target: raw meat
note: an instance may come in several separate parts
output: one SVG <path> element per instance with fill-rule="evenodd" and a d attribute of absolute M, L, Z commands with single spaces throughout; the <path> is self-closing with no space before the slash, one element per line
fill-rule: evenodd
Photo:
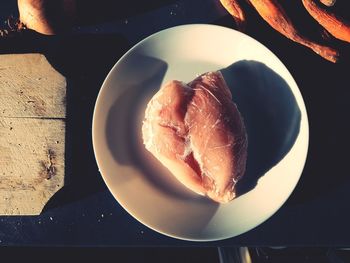
<path fill-rule="evenodd" d="M 148 103 L 142 128 L 143 139 L 146 149 L 152 153 L 181 183 L 196 193 L 207 196 L 215 201 L 226 204 L 236 196 L 235 187 L 238 180 L 244 175 L 247 156 L 247 136 L 242 118 L 235 104 L 232 100 L 232 95 L 220 72 L 209 72 L 200 76 L 188 84 L 175 80 L 169 82 L 162 87 Z"/>

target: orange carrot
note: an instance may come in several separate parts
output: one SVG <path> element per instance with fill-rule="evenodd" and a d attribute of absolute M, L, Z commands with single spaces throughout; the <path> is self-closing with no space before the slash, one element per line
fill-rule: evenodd
<path fill-rule="evenodd" d="M 304 6 L 311 16 L 320 24 L 331 34 L 335 37 L 346 42 L 350 42 L 350 23 L 332 13 L 324 8 L 321 7 L 311 0 L 302 0 Z"/>
<path fill-rule="evenodd" d="M 20 21 L 29 29 L 34 30 L 40 33 L 48 35 L 52 35 L 68 29 L 70 28 L 74 18 L 76 11 L 76 0 L 17 0 L 18 9 L 20 17 Z"/>
<path fill-rule="evenodd" d="M 241 6 L 237 0 L 220 0 L 220 1 L 223 6 L 230 14 L 234 19 L 236 23 L 237 27 L 240 31 L 244 31 L 246 24 L 246 19 L 245 14 Z"/>
<path fill-rule="evenodd" d="M 286 37 L 311 49 L 316 53 L 328 60 L 334 63 L 336 63 L 338 59 L 339 55 L 338 51 L 332 48 L 327 46 L 321 45 L 310 40 L 300 34 L 295 27 L 285 12 L 282 6 L 275 0 L 248 0 L 266 22 L 277 31 L 284 35 Z"/>
<path fill-rule="evenodd" d="M 336 1 L 337 0 L 320 0 L 320 2 L 329 7 L 334 5 Z"/>

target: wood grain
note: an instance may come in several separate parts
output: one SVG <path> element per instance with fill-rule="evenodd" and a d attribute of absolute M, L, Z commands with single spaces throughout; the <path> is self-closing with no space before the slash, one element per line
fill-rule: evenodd
<path fill-rule="evenodd" d="M 15 55 L 0 55 L 0 62 L 0 185 L 0 215 L 36 215 L 40 213 L 47 202 L 64 184 L 65 157 L 65 105 L 66 83 L 65 78 L 51 67 L 44 56 L 40 54 L 19 54 Z"/>
<path fill-rule="evenodd" d="M 0 55 L 0 116 L 13 117 L 38 117 L 61 118 L 65 118 L 66 110 L 65 102 L 66 94 L 66 79 L 53 68 L 42 54 L 12 54 L 10 55 Z"/>

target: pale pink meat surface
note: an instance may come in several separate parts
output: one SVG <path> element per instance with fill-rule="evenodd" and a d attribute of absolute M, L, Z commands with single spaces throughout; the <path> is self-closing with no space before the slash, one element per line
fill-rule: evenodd
<path fill-rule="evenodd" d="M 178 81 L 170 81 L 161 88 L 148 103 L 142 128 L 143 140 L 146 147 L 177 179 L 187 187 L 198 194 L 205 195 L 218 202 L 225 203 L 236 197 L 235 186 L 238 180 L 244 175 L 247 156 L 247 137 L 243 121 L 239 112 L 232 99 L 232 95 L 225 82 L 220 72 L 210 72 L 200 76 L 188 84 Z"/>

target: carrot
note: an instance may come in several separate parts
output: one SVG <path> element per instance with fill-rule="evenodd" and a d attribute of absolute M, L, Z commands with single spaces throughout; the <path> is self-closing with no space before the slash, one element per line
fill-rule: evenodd
<path fill-rule="evenodd" d="M 241 6 L 237 0 L 220 0 L 220 1 L 223 6 L 229 13 L 234 19 L 236 23 L 237 27 L 240 31 L 244 31 L 246 24 L 246 19 L 245 14 Z"/>
<path fill-rule="evenodd" d="M 43 34 L 52 35 L 65 30 L 69 28 L 75 14 L 76 0 L 17 0 L 17 3 L 20 17 L 20 21 L 29 29 L 31 29 Z"/>
<path fill-rule="evenodd" d="M 286 37 L 313 50 L 313 51 L 331 62 L 336 63 L 338 59 L 339 55 L 338 51 L 330 47 L 318 44 L 311 40 L 301 35 L 297 30 L 285 12 L 282 6 L 275 0 L 248 0 L 266 22 L 277 31 Z"/>
<path fill-rule="evenodd" d="M 320 2 L 329 7 L 334 5 L 336 2 L 336 0 L 320 0 Z"/>
<path fill-rule="evenodd" d="M 314 1 L 310 0 L 302 0 L 303 4 L 305 8 L 314 19 L 320 24 L 331 34 L 335 37 L 346 42 L 350 42 L 350 23 L 332 13 L 324 8 L 317 5 Z"/>

